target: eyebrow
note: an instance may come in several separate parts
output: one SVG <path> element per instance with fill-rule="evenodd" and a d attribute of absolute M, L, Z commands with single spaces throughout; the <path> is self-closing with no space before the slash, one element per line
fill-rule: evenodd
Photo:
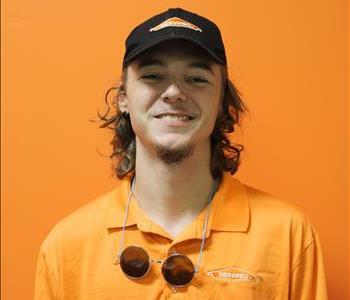
<path fill-rule="evenodd" d="M 140 60 L 137 65 L 138 65 L 138 69 L 150 66 L 164 66 L 164 64 L 161 60 L 152 58 L 147 58 Z"/>
<path fill-rule="evenodd" d="M 146 58 L 141 60 L 140 60 L 137 65 L 138 69 L 144 68 L 150 66 L 160 66 L 164 67 L 165 65 L 161 60 L 154 58 Z M 199 62 L 194 62 L 189 64 L 188 67 L 190 68 L 194 68 L 201 69 L 207 71 L 208 71 L 213 74 L 213 71 L 210 64 L 203 62 L 197 61 Z"/>

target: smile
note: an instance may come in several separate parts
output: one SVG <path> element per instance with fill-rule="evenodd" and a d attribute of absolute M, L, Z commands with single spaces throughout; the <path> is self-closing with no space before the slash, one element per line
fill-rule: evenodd
<path fill-rule="evenodd" d="M 190 124 L 194 118 L 193 116 L 186 114 L 180 113 L 182 114 L 167 113 L 163 113 L 155 116 L 153 116 L 157 119 L 163 124 L 169 126 L 186 126 Z"/>
<path fill-rule="evenodd" d="M 161 114 L 163 115 L 159 115 L 155 117 L 159 119 L 172 120 L 189 121 L 193 119 L 193 117 L 187 115 L 183 115 L 167 114 Z"/>

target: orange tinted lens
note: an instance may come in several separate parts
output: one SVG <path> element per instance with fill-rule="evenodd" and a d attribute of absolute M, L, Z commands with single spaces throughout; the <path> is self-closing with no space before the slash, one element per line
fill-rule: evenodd
<path fill-rule="evenodd" d="M 125 248 L 122 253 L 120 257 L 120 265 L 124 273 L 128 276 L 134 278 L 140 278 L 144 276 L 148 271 L 150 266 L 149 257 L 147 253 L 143 248 L 135 246 L 130 246 Z"/>
<path fill-rule="evenodd" d="M 176 254 L 167 258 L 164 262 L 162 268 L 162 273 L 167 282 L 175 286 L 183 286 L 189 283 L 193 279 L 195 271 L 193 264 L 190 259 L 183 255 Z"/>

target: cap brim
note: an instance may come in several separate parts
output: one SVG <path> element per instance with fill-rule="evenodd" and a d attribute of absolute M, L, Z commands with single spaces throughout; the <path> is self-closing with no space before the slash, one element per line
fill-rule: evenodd
<path fill-rule="evenodd" d="M 124 67 L 128 64 L 135 58 L 142 53 L 159 44 L 166 41 L 173 40 L 186 40 L 191 42 L 203 49 L 207 54 L 220 64 L 225 64 L 225 62 L 216 55 L 202 43 L 199 41 L 191 37 L 178 34 L 177 35 L 169 37 L 163 37 L 159 39 L 153 40 L 153 41 L 138 48 L 131 52 L 124 58 L 123 65 Z"/>

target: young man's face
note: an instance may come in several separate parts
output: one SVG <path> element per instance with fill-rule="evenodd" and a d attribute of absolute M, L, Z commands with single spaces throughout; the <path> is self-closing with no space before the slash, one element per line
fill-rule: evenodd
<path fill-rule="evenodd" d="M 126 94 L 121 99 L 129 112 L 133 129 L 136 135 L 136 141 L 147 148 L 157 151 L 168 151 L 176 156 L 181 152 L 191 154 L 195 148 L 208 147 L 221 102 L 222 86 L 222 76 L 220 66 L 204 55 L 202 51 L 192 44 L 184 41 L 170 41 L 161 44 L 142 54 L 127 67 Z"/>

